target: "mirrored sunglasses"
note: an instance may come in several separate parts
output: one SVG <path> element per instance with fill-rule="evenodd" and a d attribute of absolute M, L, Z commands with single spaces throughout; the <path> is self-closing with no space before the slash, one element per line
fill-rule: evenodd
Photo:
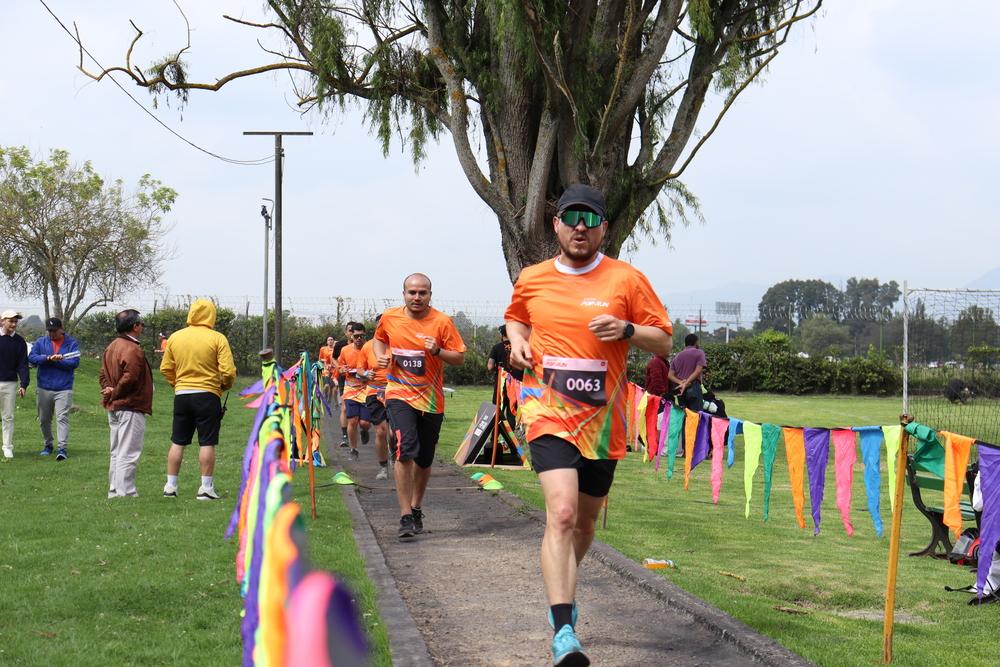
<path fill-rule="evenodd" d="M 598 227 L 602 224 L 602 219 L 600 215 L 594 212 L 586 211 L 567 210 L 562 213 L 560 217 L 562 223 L 570 227 L 575 227 L 582 222 L 586 228 L 591 229 Z"/>

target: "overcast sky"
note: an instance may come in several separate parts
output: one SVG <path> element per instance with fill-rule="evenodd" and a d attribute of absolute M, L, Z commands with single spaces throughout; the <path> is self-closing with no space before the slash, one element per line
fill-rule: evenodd
<path fill-rule="evenodd" d="M 996 116 L 1000 94 L 993 65 L 1000 2 L 941 3 L 912 0 L 839 0 L 829 3 L 819 18 L 796 31 L 761 85 L 752 86 L 739 99 L 683 178 L 701 200 L 706 223 L 675 230 L 671 246 L 647 244 L 628 259 L 647 274 L 676 317 L 702 299 L 743 300 L 784 279 L 871 277 L 931 287 L 963 287 L 1000 266 L 996 184 L 1000 137 Z M 437 300 L 502 302 L 510 295 L 495 218 L 464 181 L 447 134 L 417 171 L 397 143 L 386 160 L 355 109 L 331 118 L 296 113 L 286 74 L 233 82 L 218 93 L 193 93 L 185 110 L 162 106 L 153 113 L 194 143 L 226 156 L 245 159 L 266 156 L 274 150 L 270 137 L 242 137 L 243 130 L 313 130 L 317 136 L 285 139 L 285 297 L 295 308 L 315 309 L 331 296 L 396 297 L 402 276 L 417 269 L 432 276 Z M 77 161 L 90 160 L 103 175 L 133 183 L 146 171 L 179 191 L 168 242 L 176 251 L 157 288 L 133 297 L 139 304 L 167 294 L 213 295 L 259 308 L 262 289 L 263 228 L 259 211 L 262 197 L 273 197 L 273 166 L 233 166 L 197 152 L 161 128 L 110 82 L 94 83 L 76 71 L 77 47 L 36 0 L 17 0 L 6 8 L 0 51 L 0 145 L 25 145 L 42 156 L 55 147 L 68 149 Z M 185 43 L 184 23 L 170 0 L 79 2 L 52 0 L 48 3 L 67 24 L 76 21 L 86 45 L 104 64 L 120 64 L 133 35 L 129 18 L 146 31 L 133 60 L 144 65 Z M 192 23 L 191 80 L 211 80 L 234 69 L 271 61 L 255 44 L 256 31 L 223 21 L 221 13 L 259 17 L 260 2 L 180 2 Z M 147 92 L 130 86 L 139 101 L 152 108 Z"/>

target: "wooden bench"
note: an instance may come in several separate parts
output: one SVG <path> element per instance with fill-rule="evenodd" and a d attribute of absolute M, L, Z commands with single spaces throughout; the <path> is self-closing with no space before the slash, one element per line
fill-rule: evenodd
<path fill-rule="evenodd" d="M 924 549 L 908 554 L 912 556 L 929 556 L 937 558 L 946 558 L 953 548 L 949 529 L 943 522 L 944 507 L 926 504 L 922 496 L 922 491 L 936 491 L 941 493 L 940 501 L 943 505 L 944 479 L 931 472 L 915 468 L 911 457 L 907 457 L 906 474 L 915 506 L 929 521 L 932 529 L 930 542 Z M 963 500 L 959 501 L 963 520 L 974 520 L 978 528 L 980 521 L 980 513 L 973 510 L 972 503 L 972 492 L 975 476 L 974 468 L 966 470 L 966 480 L 962 490 Z M 944 551 L 938 550 L 939 545 Z"/>

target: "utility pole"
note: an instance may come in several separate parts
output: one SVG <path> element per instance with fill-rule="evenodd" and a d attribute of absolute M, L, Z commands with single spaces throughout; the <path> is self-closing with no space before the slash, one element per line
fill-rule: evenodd
<path fill-rule="evenodd" d="M 268 348 L 268 340 L 267 331 L 268 325 L 267 321 L 268 313 L 268 271 L 269 249 L 269 234 L 271 227 L 271 215 L 266 206 L 262 204 L 261 209 L 261 214 L 264 219 L 265 224 L 264 235 L 264 271 L 263 294 L 262 344 L 261 349 Z M 272 210 L 274 206 L 274 201 L 263 197 L 263 201 L 271 202 Z"/>
<path fill-rule="evenodd" d="M 283 317 L 282 298 L 282 189 L 283 159 L 282 136 L 310 136 L 314 133 L 307 131 L 244 131 L 244 136 L 256 136 L 263 135 L 274 136 L 275 144 L 275 187 L 274 220 L 275 258 L 275 301 L 274 310 L 275 314 L 274 341 L 273 349 L 275 361 L 281 366 L 282 324 Z"/>

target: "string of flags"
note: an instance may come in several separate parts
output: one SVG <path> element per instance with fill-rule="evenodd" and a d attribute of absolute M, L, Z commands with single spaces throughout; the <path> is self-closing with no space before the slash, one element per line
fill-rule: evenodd
<path fill-rule="evenodd" d="M 294 366 L 283 372 L 272 360 L 262 363 L 262 380 L 241 393 L 257 411 L 243 455 L 240 488 L 226 533 L 227 540 L 236 534 L 238 545 L 235 560 L 235 574 L 244 603 L 241 624 L 243 666 L 272 667 L 299 665 L 326 667 L 360 666 L 367 664 L 368 649 L 351 593 L 330 573 L 312 568 L 306 558 L 306 539 L 300 505 L 292 500 L 292 479 L 296 469 L 308 468 L 313 518 L 316 514 L 314 467 L 323 463 L 319 446 L 322 396 L 318 390 L 316 369 L 305 352 Z"/>
<path fill-rule="evenodd" d="M 905 424 L 851 426 L 836 428 L 784 426 L 682 409 L 657 395 L 646 393 L 640 385 L 626 384 L 626 440 L 633 451 L 643 451 L 643 460 L 659 470 L 663 463 L 667 480 L 674 477 L 677 450 L 684 448 L 684 490 L 688 490 L 693 469 L 707 459 L 711 460 L 710 484 L 713 503 L 719 503 L 724 471 L 735 464 L 737 436 L 743 435 L 745 517 L 750 518 L 753 483 L 762 462 L 764 479 L 762 506 L 763 521 L 769 518 L 773 472 L 779 447 L 783 443 L 796 522 L 799 528 L 805 529 L 805 490 L 808 483 L 813 535 L 820 534 L 827 468 L 832 445 L 836 507 L 846 534 L 855 534 L 851 514 L 854 474 L 859 448 L 867 507 L 876 535 L 882 537 L 885 528 L 880 514 L 881 456 L 885 451 L 888 489 L 895 489 L 898 472 L 896 465 L 904 431 L 917 442 L 910 457 L 914 466 L 944 479 L 944 522 L 956 538 L 961 534 L 963 520 L 960 503 L 972 447 L 977 445 L 983 506 L 980 524 L 980 556 L 978 562 L 977 587 L 981 597 L 1000 536 L 1000 446 L 914 422 Z M 515 416 L 521 389 L 520 383 L 501 369 L 504 392 Z M 895 509 L 895 495 L 889 492 L 890 511 Z"/>

